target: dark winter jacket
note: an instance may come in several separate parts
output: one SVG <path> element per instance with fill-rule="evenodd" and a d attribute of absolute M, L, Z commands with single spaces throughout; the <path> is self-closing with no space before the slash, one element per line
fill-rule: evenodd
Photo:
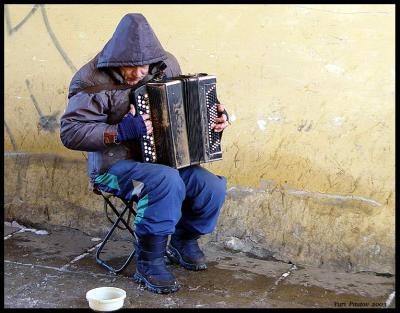
<path fill-rule="evenodd" d="M 114 144 L 117 134 L 117 125 L 130 108 L 129 95 L 131 88 L 121 89 L 108 87 L 111 85 L 120 86 L 124 85 L 124 81 L 117 68 L 121 66 L 130 66 L 150 64 L 150 72 L 154 70 L 157 64 L 162 60 L 167 66 L 165 73 L 167 77 L 173 77 L 181 74 L 180 66 L 173 55 L 165 51 L 144 16 L 140 14 L 126 14 L 118 25 L 112 37 L 99 54 L 81 68 L 73 77 L 69 87 L 68 105 L 61 119 L 60 137 L 63 144 L 70 149 L 84 151 L 88 151 L 88 175 L 93 180 L 96 176 L 105 172 L 111 165 L 120 160 L 132 158 L 136 158 L 137 154 L 129 144 Z"/>

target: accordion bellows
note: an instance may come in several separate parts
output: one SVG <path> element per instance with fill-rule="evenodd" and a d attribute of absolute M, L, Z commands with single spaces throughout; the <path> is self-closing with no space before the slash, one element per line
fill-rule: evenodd
<path fill-rule="evenodd" d="M 210 128 L 218 114 L 217 109 L 216 80 L 215 76 L 202 73 L 191 75 L 182 75 L 168 79 L 151 81 L 132 91 L 131 98 L 138 114 L 149 114 L 153 127 L 153 134 L 144 136 L 140 141 L 142 161 L 163 164 L 178 169 L 192 165 L 206 163 L 222 159 L 221 142 L 221 133 L 215 132 Z"/>

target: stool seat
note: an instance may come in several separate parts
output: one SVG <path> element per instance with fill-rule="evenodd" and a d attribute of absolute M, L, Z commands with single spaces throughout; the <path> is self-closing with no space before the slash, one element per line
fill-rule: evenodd
<path fill-rule="evenodd" d="M 93 188 L 93 192 L 97 195 L 101 195 L 104 200 L 104 206 L 107 218 L 112 224 L 112 226 L 104 238 L 101 244 L 98 248 L 96 254 L 96 262 L 110 272 L 114 274 L 118 274 L 124 270 L 125 270 L 135 255 L 135 251 L 134 244 L 132 244 L 132 251 L 123 264 L 120 268 L 115 268 L 100 258 L 100 255 L 104 247 L 117 227 L 124 230 L 128 230 L 131 234 L 134 241 L 136 241 L 136 237 L 134 232 L 129 224 L 131 216 L 136 216 L 136 212 L 133 207 L 134 201 L 128 201 L 113 194 L 104 192 L 97 188 Z M 124 203 L 125 207 L 121 212 L 121 213 L 116 209 L 114 204 L 109 200 L 113 197 L 120 200 Z M 118 218 L 113 222 L 108 215 L 107 207 L 109 206 Z M 126 228 L 121 228 L 118 224 L 122 223 Z M 128 211 L 128 218 L 125 220 L 124 216 Z"/>

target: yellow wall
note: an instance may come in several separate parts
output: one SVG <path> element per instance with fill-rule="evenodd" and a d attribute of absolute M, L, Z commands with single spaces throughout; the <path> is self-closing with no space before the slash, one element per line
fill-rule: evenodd
<path fill-rule="evenodd" d="M 74 72 L 93 57 L 106 43 L 124 14 L 138 12 L 145 15 L 165 48 L 177 57 L 184 73 L 205 72 L 217 75 L 217 91 L 220 99 L 226 106 L 233 122 L 223 136 L 224 160 L 205 166 L 215 172 L 227 176 L 229 185 L 257 188 L 269 181 L 286 188 L 334 197 L 351 196 L 376 205 L 379 209 L 378 218 L 369 222 L 394 235 L 395 162 L 394 158 L 395 58 L 395 5 L 295 5 L 48 5 L 44 6 L 24 5 L 7 5 L 5 11 L 5 152 L 45 152 L 75 159 L 85 159 L 84 153 L 66 150 L 60 143 L 58 122 L 66 104 L 67 87 Z M 54 118 L 50 126 L 38 127 L 40 115 Z M 31 12 L 28 19 L 19 24 Z"/>

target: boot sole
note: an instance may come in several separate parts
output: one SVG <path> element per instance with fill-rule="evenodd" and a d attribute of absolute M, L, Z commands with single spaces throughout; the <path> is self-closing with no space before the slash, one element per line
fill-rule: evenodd
<path fill-rule="evenodd" d="M 158 294 L 163 294 L 172 293 L 177 291 L 180 289 L 180 285 L 178 284 L 167 286 L 162 286 L 164 287 L 154 285 L 152 284 L 143 276 L 140 273 L 136 272 L 133 277 L 134 281 L 142 285 L 144 285 L 145 289 Z"/>
<path fill-rule="evenodd" d="M 173 247 L 169 245 L 166 250 L 167 257 L 174 263 L 180 265 L 186 269 L 194 271 L 198 271 L 205 270 L 207 269 L 207 265 L 205 263 L 199 264 L 187 263 L 189 262 L 184 261 L 181 255 L 178 250 Z"/>

